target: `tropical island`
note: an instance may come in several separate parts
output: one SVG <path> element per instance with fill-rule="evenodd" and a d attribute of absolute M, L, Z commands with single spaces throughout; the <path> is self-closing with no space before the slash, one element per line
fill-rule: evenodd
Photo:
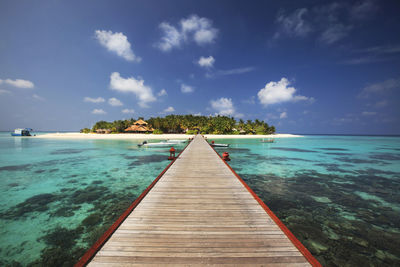
<path fill-rule="evenodd" d="M 36 138 L 59 138 L 104 139 L 137 139 L 141 140 L 152 139 L 168 139 L 172 138 L 185 139 L 199 133 L 211 138 L 269 138 L 292 137 L 299 137 L 298 135 L 286 134 L 277 134 L 275 127 L 262 120 L 249 120 L 245 121 L 241 119 L 237 121 L 232 117 L 218 115 L 216 116 L 175 115 L 168 115 L 164 117 L 151 117 L 145 121 L 143 117 L 139 117 L 137 120 L 133 118 L 122 120 L 116 120 L 112 122 L 108 122 L 103 120 L 97 122 L 90 128 L 82 128 L 79 133 L 75 132 L 67 133 L 49 133 L 36 136 Z"/>
<path fill-rule="evenodd" d="M 96 122 L 91 129 L 87 128 L 81 129 L 80 133 L 128 133 L 177 134 L 186 134 L 191 135 L 199 133 L 203 134 L 226 135 L 267 135 L 275 133 L 275 127 L 257 119 L 253 122 L 252 120 L 247 120 L 246 122 L 241 119 L 237 121 L 232 117 L 216 115 L 216 116 L 173 115 L 169 115 L 164 117 L 152 117 L 145 121 L 143 117 L 139 117 L 137 121 L 133 118 L 125 120 L 116 120 L 112 122 L 102 121 Z"/>

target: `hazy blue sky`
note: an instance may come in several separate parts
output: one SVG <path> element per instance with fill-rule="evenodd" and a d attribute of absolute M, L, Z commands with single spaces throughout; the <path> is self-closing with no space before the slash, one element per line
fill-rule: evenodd
<path fill-rule="evenodd" d="M 19 127 L 30 127 L 36 130 L 76 130 L 91 126 L 96 121 L 178 114 L 227 115 L 245 119 L 262 119 L 277 127 L 278 132 L 301 133 L 331 133 L 400 134 L 400 1 L 191 1 L 12 1 L 0 0 L 0 130 L 9 130 Z"/>

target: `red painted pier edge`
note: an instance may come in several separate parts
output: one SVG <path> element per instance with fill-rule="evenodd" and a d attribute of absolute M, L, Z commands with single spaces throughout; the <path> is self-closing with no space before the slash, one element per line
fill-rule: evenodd
<path fill-rule="evenodd" d="M 312 266 L 323 267 L 318 261 L 308 250 L 294 235 L 283 223 L 270 209 L 257 195 L 247 184 L 232 168 L 227 162 L 223 160 L 219 153 L 210 145 L 210 146 L 232 172 L 249 192 L 255 199 L 263 208 L 266 212 L 285 234 L 296 247 L 304 256 Z"/>
<path fill-rule="evenodd" d="M 93 259 L 96 254 L 102 247 L 106 242 L 124 221 L 133 211 L 136 207 L 144 198 L 148 193 L 161 178 L 164 174 L 189 145 L 190 141 L 188 143 L 182 151 L 178 155 L 175 159 L 168 164 L 168 165 L 157 177 L 127 209 L 110 227 L 92 246 L 81 258 L 73 267 L 80 267 L 85 266 Z"/>

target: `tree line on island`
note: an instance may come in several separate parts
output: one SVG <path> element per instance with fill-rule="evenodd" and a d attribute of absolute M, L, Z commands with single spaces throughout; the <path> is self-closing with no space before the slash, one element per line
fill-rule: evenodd
<path fill-rule="evenodd" d="M 249 120 L 245 121 L 241 119 L 237 121 L 232 117 L 216 115 L 218 116 L 205 116 L 183 115 L 170 115 L 163 117 L 152 117 L 146 121 L 150 130 L 147 132 L 152 132 L 153 134 L 174 133 L 179 133 L 194 134 L 198 133 L 205 134 L 259 134 L 257 135 L 271 134 L 275 133 L 275 127 L 257 119 L 255 121 Z M 95 133 L 106 128 L 107 133 L 126 133 L 128 128 L 136 122 L 136 120 L 132 118 L 127 120 L 116 120 L 112 122 L 102 121 L 97 121 L 91 129 L 87 128 L 81 129 L 81 133 Z M 141 116 L 138 120 L 144 120 Z"/>

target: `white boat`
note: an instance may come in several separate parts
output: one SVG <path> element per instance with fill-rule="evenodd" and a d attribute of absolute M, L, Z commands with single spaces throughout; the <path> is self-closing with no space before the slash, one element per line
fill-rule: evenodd
<path fill-rule="evenodd" d="M 219 144 L 213 143 L 215 144 L 211 144 L 212 147 L 229 147 L 229 144 Z"/>
<path fill-rule="evenodd" d="M 138 144 L 139 147 L 164 147 L 177 145 L 179 143 L 167 142 L 163 141 L 165 142 L 152 143 L 148 143 L 147 141 L 142 142 L 144 143 Z"/>
<path fill-rule="evenodd" d="M 31 136 L 30 132 L 33 131 L 32 129 L 28 128 L 23 128 L 25 129 L 19 128 L 17 129 L 15 129 L 13 133 L 10 134 L 13 136 Z"/>
<path fill-rule="evenodd" d="M 179 143 L 184 143 L 188 140 L 167 140 L 167 142 L 172 143 L 181 144 Z"/>

